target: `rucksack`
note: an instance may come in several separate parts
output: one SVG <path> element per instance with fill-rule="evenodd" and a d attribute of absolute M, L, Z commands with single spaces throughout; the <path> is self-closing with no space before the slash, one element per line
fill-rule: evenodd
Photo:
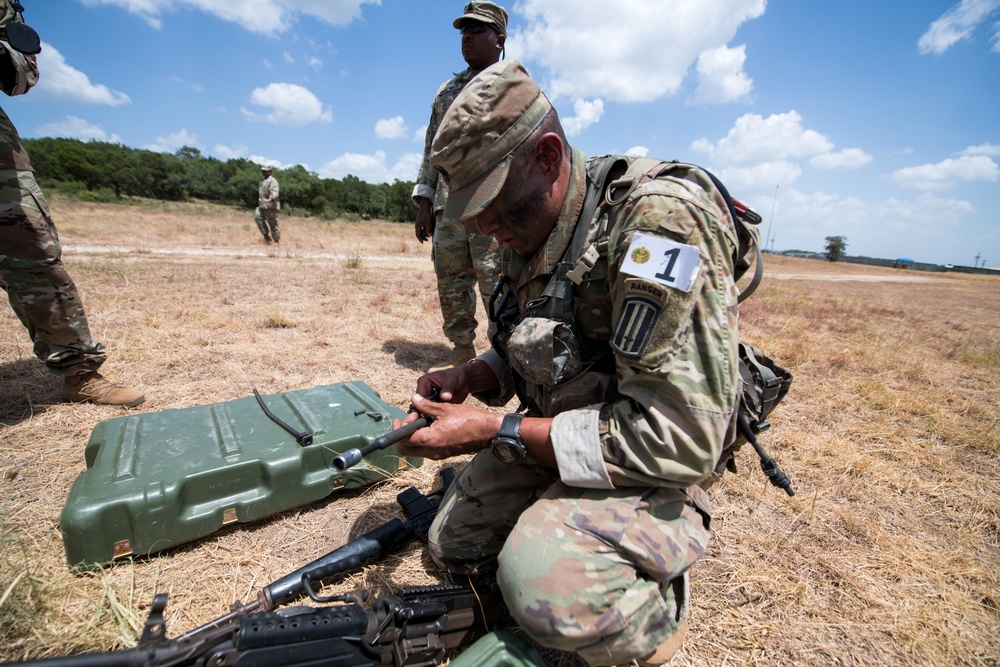
<path fill-rule="evenodd" d="M 580 218 L 585 221 L 601 206 L 605 207 L 607 221 L 601 232 L 605 237 L 616 221 L 618 207 L 635 187 L 678 169 L 698 169 L 708 176 L 724 199 L 735 228 L 738 244 L 733 256 L 734 278 L 738 282 L 753 265 L 754 274 L 737 299 L 740 304 L 755 291 L 763 276 L 763 259 L 757 227 L 762 220 L 761 216 L 740 201 L 733 198 L 719 179 L 705 169 L 692 165 L 631 156 L 601 156 L 588 161 L 588 177 L 597 187 L 588 188 L 588 199 L 584 204 L 584 215 Z M 748 441 L 759 455 L 762 470 L 773 485 L 783 489 L 790 496 L 794 495 L 790 480 L 755 437 L 771 426 L 767 417 L 785 397 L 793 380 L 792 374 L 756 347 L 740 340 L 738 347 L 739 369 L 741 384 L 736 422 L 737 429 L 725 445 L 716 466 L 716 472 L 721 474 L 726 470 L 736 472 L 735 454 Z M 610 182 L 606 182 L 615 164 L 620 169 L 624 162 L 626 166 L 625 174 Z M 574 270 L 568 274 L 572 280 Z"/>

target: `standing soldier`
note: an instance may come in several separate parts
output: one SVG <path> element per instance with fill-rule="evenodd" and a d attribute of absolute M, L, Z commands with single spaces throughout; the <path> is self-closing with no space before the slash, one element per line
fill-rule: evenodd
<path fill-rule="evenodd" d="M 61 261 L 61 248 L 48 203 L 34 178 L 32 166 L 15 127 L 4 111 L 0 108 L 0 286 L 6 293 L 13 310 L 27 329 L 35 354 L 53 373 L 64 377 L 63 396 L 68 400 L 134 407 L 144 402 L 144 396 L 139 390 L 114 385 L 96 372 L 106 358 L 105 347 L 91 338 L 88 321 L 77 288 Z M 0 0 L 0 86 L 8 96 L 24 94 L 39 80 L 35 55 L 41 50 L 38 35 L 22 22 L 20 5 L 9 0 Z"/>
<path fill-rule="evenodd" d="M 265 244 L 280 243 L 280 233 L 278 219 L 278 212 L 280 208 L 279 187 L 277 180 L 273 177 L 271 167 L 262 166 L 261 171 L 264 178 L 259 185 L 258 198 L 258 206 L 255 217 L 256 224 L 263 236 Z"/>
<path fill-rule="evenodd" d="M 431 146 L 441 120 L 453 101 L 470 80 L 483 69 L 499 61 L 505 41 L 508 15 L 505 9 L 491 2 L 473 1 L 466 5 L 462 16 L 454 20 L 453 26 L 461 31 L 462 55 L 469 67 L 440 86 L 432 104 L 432 111 L 426 134 L 423 159 L 412 197 L 419 207 L 415 228 L 417 238 L 422 243 L 432 236 L 432 252 L 443 319 L 443 331 L 454 347 L 451 357 L 431 370 L 446 369 L 469 361 L 476 356 L 474 343 L 477 325 L 474 287 L 477 281 L 484 308 L 488 312 L 488 300 L 496 285 L 499 244 L 490 236 L 481 234 L 474 224 L 444 218 L 443 213 L 448 192 L 447 186 L 430 164 Z"/>

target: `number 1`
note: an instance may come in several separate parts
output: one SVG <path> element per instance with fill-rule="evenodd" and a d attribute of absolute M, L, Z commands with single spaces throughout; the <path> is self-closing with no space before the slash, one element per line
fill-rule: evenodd
<path fill-rule="evenodd" d="M 670 283 L 674 282 L 676 278 L 672 273 L 680 253 L 680 248 L 673 248 L 663 253 L 667 259 L 667 263 L 664 271 L 656 274 L 655 277 Z"/>

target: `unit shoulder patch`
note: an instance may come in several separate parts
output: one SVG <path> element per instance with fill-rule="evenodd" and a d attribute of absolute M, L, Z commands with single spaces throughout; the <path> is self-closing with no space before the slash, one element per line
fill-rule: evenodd
<path fill-rule="evenodd" d="M 633 295 L 625 298 L 622 304 L 621 313 L 611 340 L 612 347 L 621 355 L 627 358 L 640 358 L 642 355 L 659 319 L 662 309 L 661 304 L 646 296 Z"/>

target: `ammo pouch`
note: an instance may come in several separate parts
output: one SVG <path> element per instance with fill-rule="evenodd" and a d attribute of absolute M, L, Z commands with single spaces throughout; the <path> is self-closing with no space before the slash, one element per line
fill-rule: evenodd
<path fill-rule="evenodd" d="M 583 368 L 578 341 L 572 329 L 564 322 L 541 317 L 527 317 L 519 322 L 514 328 L 508 341 L 507 358 L 512 369 L 529 383 L 543 385 L 557 385 L 577 375 Z"/>
<path fill-rule="evenodd" d="M 558 271 L 546 290 L 546 296 L 527 305 L 525 314 L 518 309 L 513 288 L 509 288 L 496 303 L 500 293 L 511 281 L 502 278 L 490 301 L 491 345 L 510 366 L 516 392 L 521 405 L 518 412 L 527 407 L 529 415 L 552 416 L 564 411 L 603 401 L 617 385 L 613 358 L 609 352 L 596 355 L 588 349 L 569 315 L 571 299 L 564 272 Z"/>

